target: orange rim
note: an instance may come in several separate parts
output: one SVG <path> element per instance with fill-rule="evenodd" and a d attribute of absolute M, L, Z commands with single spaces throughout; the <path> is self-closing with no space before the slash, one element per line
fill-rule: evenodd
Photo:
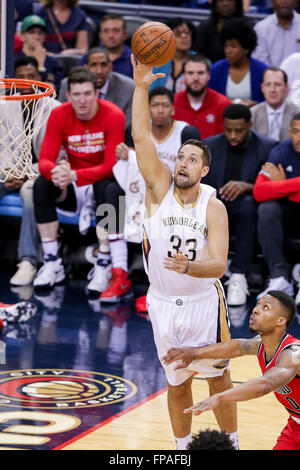
<path fill-rule="evenodd" d="M 46 97 L 52 95 L 55 91 L 53 86 L 47 83 L 42 82 L 34 80 L 29 80 L 10 78 L 0 78 L 0 100 L 6 100 L 10 101 L 19 100 L 35 100 Z M 45 91 L 34 94 L 20 95 L 7 95 L 1 94 L 1 90 L 9 90 L 13 85 L 17 89 L 26 87 L 30 87 L 34 85 L 40 88 L 45 89 Z"/>

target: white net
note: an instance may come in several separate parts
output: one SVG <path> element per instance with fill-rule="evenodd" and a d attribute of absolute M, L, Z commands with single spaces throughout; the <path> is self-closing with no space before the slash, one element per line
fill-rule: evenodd
<path fill-rule="evenodd" d="M 45 83 L 27 80 L 7 79 L 0 80 L 0 182 L 4 182 L 12 178 L 22 179 L 26 177 L 31 178 L 36 176 L 32 162 L 32 142 L 34 138 L 45 124 L 49 116 L 51 109 L 51 100 L 55 98 L 55 92 L 53 87 Z"/>

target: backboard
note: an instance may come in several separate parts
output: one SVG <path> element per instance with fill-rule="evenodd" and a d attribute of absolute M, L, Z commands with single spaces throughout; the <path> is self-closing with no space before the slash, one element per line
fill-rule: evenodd
<path fill-rule="evenodd" d="M 9 77 L 13 76 L 14 48 L 14 43 L 15 23 L 14 19 L 15 9 L 15 0 L 0 0 L 0 78 Z"/>

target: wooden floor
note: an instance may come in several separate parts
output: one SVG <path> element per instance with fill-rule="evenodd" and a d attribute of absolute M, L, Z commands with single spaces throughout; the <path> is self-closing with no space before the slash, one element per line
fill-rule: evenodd
<path fill-rule="evenodd" d="M 166 391 L 152 399 L 69 445 L 63 450 L 175 450 L 166 403 Z M 271 450 L 276 442 L 277 437 L 287 420 L 287 414 L 283 408 L 277 401 L 272 393 L 267 396 L 238 404 L 238 421 L 240 450 Z M 234 385 L 255 377 L 261 375 L 256 357 L 249 356 L 231 360 L 231 374 Z M 192 431 L 196 432 L 206 428 L 218 429 L 213 412 L 207 412 L 198 417 L 194 417 Z M 198 375 L 194 380 L 193 384 L 194 402 L 207 397 L 208 391 L 206 382 Z"/>

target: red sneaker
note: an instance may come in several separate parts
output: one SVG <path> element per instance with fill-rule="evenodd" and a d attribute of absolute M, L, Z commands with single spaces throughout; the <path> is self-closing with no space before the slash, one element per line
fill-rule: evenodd
<path fill-rule="evenodd" d="M 150 321 L 150 319 L 148 315 L 148 311 L 146 303 L 146 295 L 136 298 L 135 306 L 136 312 L 138 316 Z"/>
<path fill-rule="evenodd" d="M 136 298 L 135 307 L 137 312 L 147 312 L 146 299 L 146 295 Z"/>
<path fill-rule="evenodd" d="M 100 301 L 107 302 L 117 302 L 123 294 L 127 293 L 131 288 L 131 280 L 128 279 L 128 273 L 121 268 L 111 268 L 111 278 L 109 287 L 101 293 L 100 297 Z"/>

